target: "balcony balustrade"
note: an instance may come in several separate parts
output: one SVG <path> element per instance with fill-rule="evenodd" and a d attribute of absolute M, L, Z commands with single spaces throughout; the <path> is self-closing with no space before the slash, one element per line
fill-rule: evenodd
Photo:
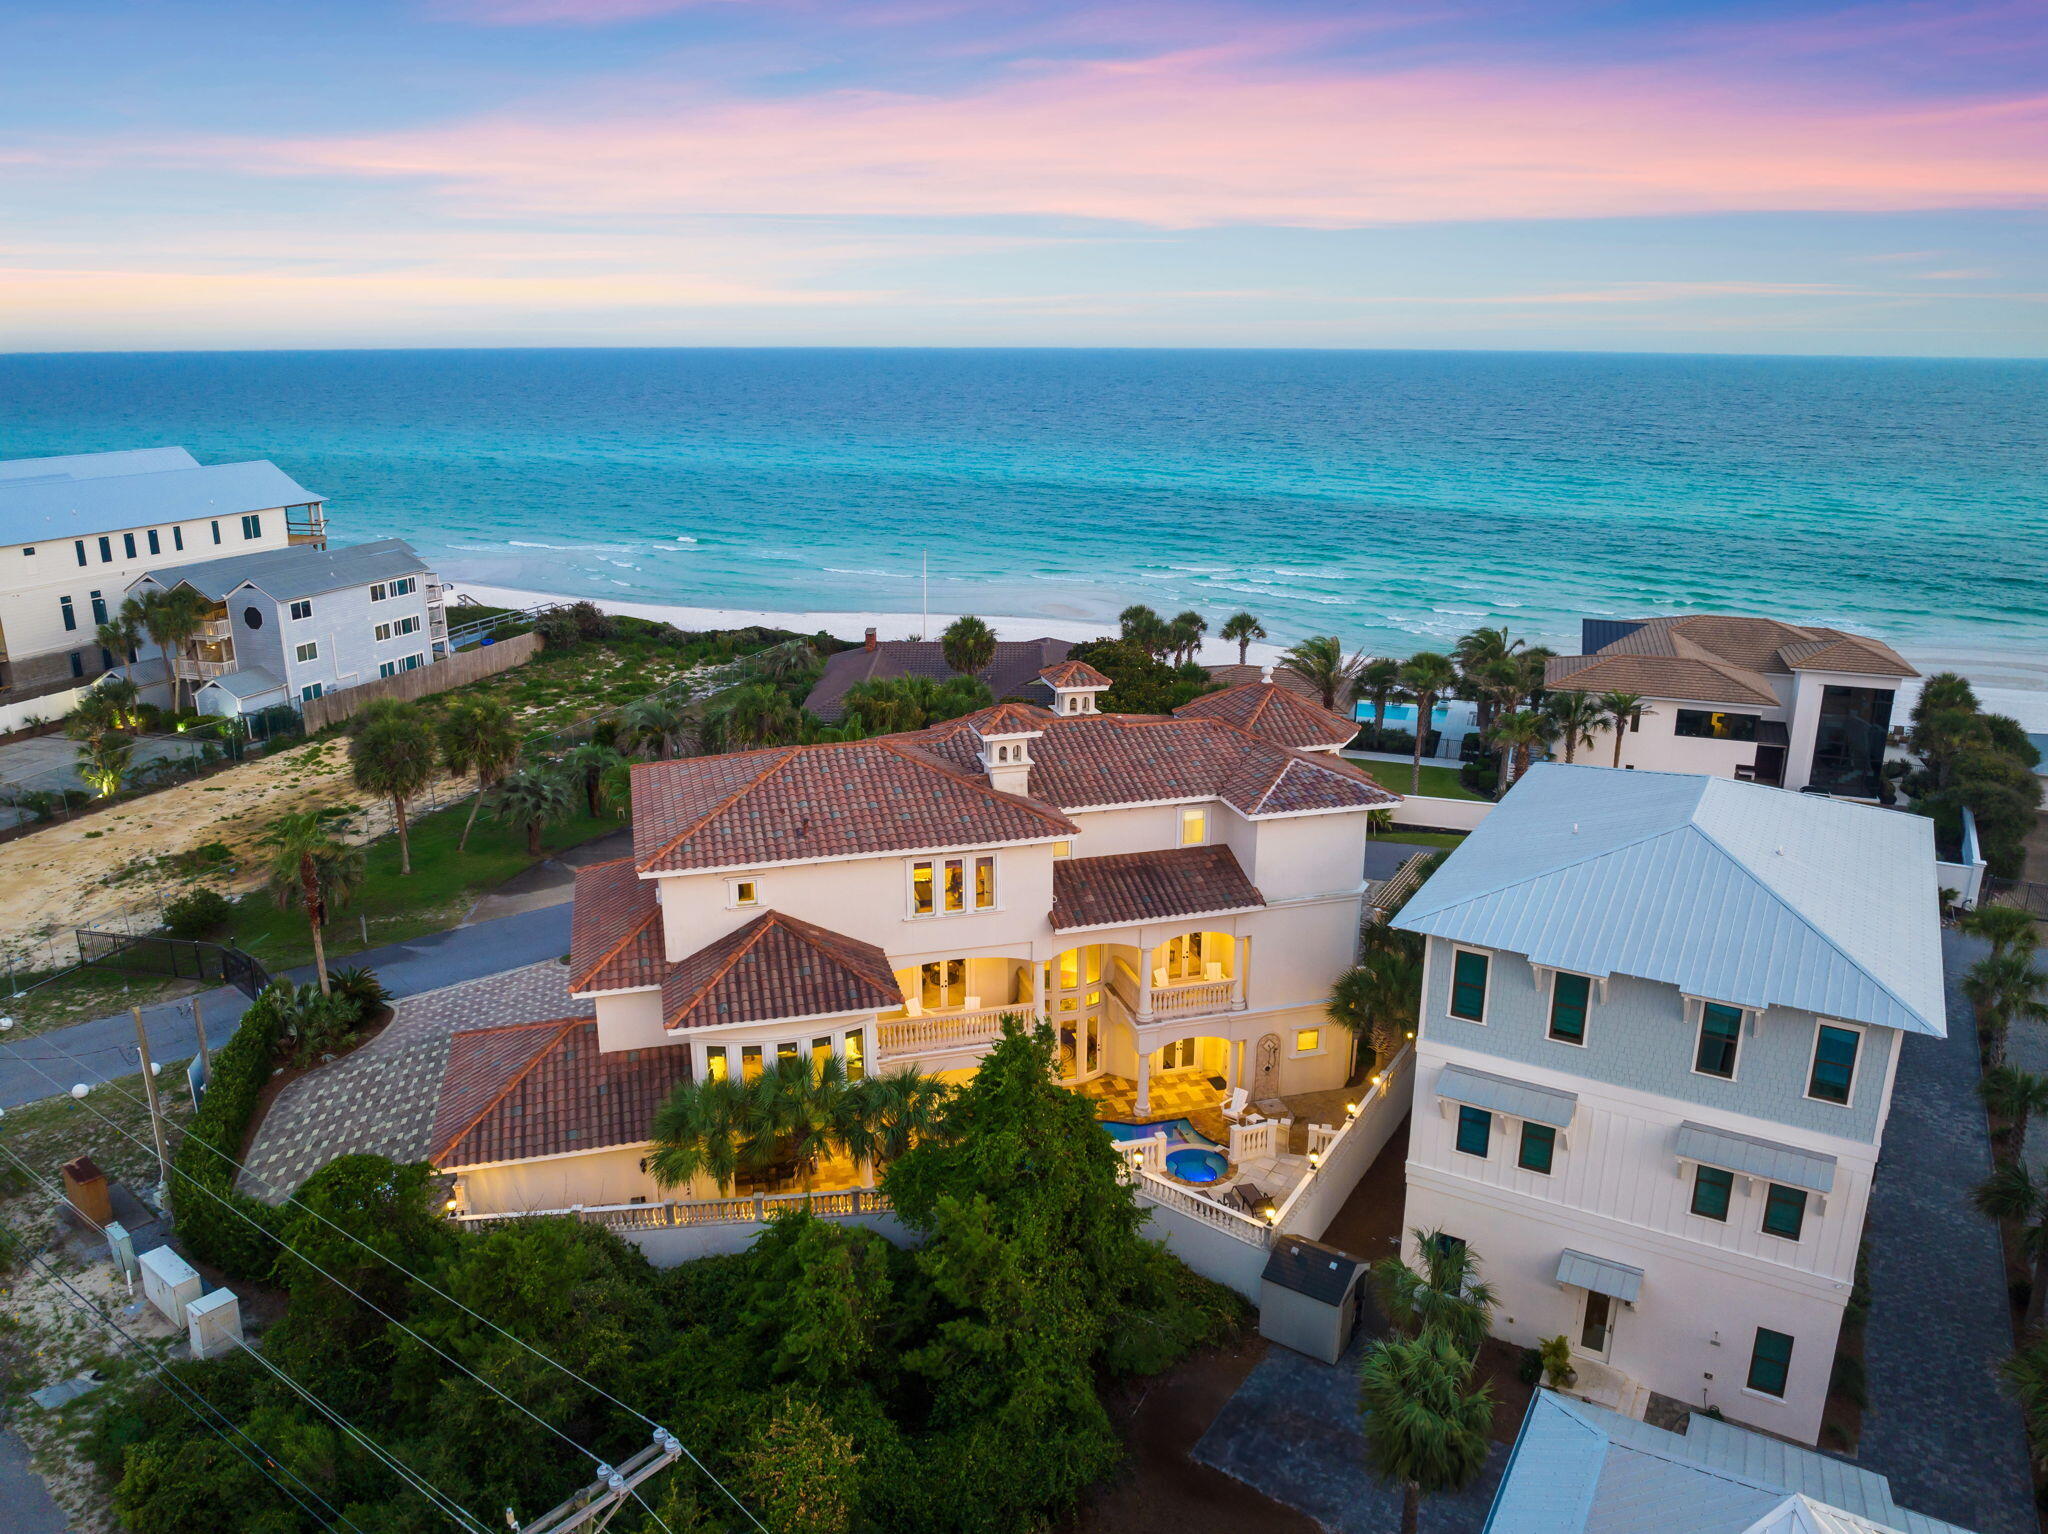
<path fill-rule="evenodd" d="M 879 1053 L 882 1059 L 912 1055 L 948 1052 L 992 1043 L 1002 1036 L 1002 1019 L 1006 1016 L 1030 1017 L 1036 1006 L 1029 1001 L 909 1017 L 879 1019 Z"/>

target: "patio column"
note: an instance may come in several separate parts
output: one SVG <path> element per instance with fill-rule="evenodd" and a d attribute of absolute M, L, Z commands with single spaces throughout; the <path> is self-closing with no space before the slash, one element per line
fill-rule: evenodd
<path fill-rule="evenodd" d="M 1251 937 L 1247 935 L 1236 938 L 1236 951 L 1233 955 L 1233 975 L 1231 1002 L 1233 1009 L 1241 1010 L 1245 1007 L 1248 988 L 1248 973 L 1251 961 Z"/>
<path fill-rule="evenodd" d="M 1141 931 L 1139 949 L 1137 1014 L 1140 1019 L 1149 1020 L 1153 1014 L 1153 950 L 1143 942 Z"/>
<path fill-rule="evenodd" d="M 1150 1066 L 1149 1053 L 1140 1041 L 1138 1045 L 1136 1112 L 1140 1120 L 1150 1116 Z"/>

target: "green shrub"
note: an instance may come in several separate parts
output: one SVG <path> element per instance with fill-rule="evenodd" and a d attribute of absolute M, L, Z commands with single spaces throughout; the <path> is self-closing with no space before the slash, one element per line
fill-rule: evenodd
<path fill-rule="evenodd" d="M 1561 1334 L 1541 1339 L 1537 1350 L 1540 1360 L 1545 1381 L 1552 1389 L 1566 1389 L 1576 1383 L 1577 1376 L 1572 1364 L 1570 1342 L 1565 1335 Z"/>
<path fill-rule="evenodd" d="M 1544 1366 L 1542 1353 L 1536 1348 L 1526 1347 L 1521 1350 L 1518 1362 L 1517 1377 L 1521 1384 L 1533 1387 L 1542 1379 Z"/>
<path fill-rule="evenodd" d="M 226 927 L 234 910 L 233 903 L 216 891 L 202 888 L 193 890 L 170 901 L 164 907 L 164 929 L 172 938 L 205 939 L 214 937 Z"/>
<path fill-rule="evenodd" d="M 388 1003 L 390 995 L 374 971 L 365 967 L 350 967 L 332 970 L 328 978 L 333 995 L 346 997 L 355 1005 L 357 1022 L 369 1017 Z"/>
<path fill-rule="evenodd" d="M 1459 769 L 1459 783 L 1469 792 L 1491 799 L 1499 788 L 1499 775 L 1489 762 L 1465 762 Z"/>
<path fill-rule="evenodd" d="M 1830 1395 L 1838 1397 L 1860 1409 L 1867 1404 L 1866 1372 L 1862 1360 L 1852 1355 L 1838 1353 L 1834 1361 L 1829 1388 Z"/>
<path fill-rule="evenodd" d="M 249 1008 L 230 1040 L 212 1055 L 210 1081 L 172 1164 L 171 1199 L 178 1230 L 189 1254 L 234 1278 L 260 1282 L 268 1280 L 275 1257 L 279 1211 L 234 1189 L 235 1166 L 264 1085 L 272 1074 L 291 994 L 289 985 L 273 985 Z"/>

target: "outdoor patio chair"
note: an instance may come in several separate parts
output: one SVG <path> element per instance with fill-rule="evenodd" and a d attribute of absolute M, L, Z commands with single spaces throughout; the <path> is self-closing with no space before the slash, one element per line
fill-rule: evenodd
<path fill-rule="evenodd" d="M 1248 1110 L 1249 1092 L 1247 1088 L 1240 1087 L 1231 1091 L 1228 1099 L 1222 1106 L 1221 1112 L 1226 1120 L 1234 1120 L 1242 1118 Z"/>

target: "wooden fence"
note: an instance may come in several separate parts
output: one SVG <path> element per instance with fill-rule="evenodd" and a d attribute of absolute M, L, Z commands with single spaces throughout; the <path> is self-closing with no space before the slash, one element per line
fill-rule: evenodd
<path fill-rule="evenodd" d="M 502 642 L 457 652 L 426 666 L 331 693 L 303 703 L 303 713 L 308 734 L 343 721 L 376 700 L 388 698 L 409 701 L 487 678 L 528 662 L 543 643 L 538 633 L 530 632 Z"/>

